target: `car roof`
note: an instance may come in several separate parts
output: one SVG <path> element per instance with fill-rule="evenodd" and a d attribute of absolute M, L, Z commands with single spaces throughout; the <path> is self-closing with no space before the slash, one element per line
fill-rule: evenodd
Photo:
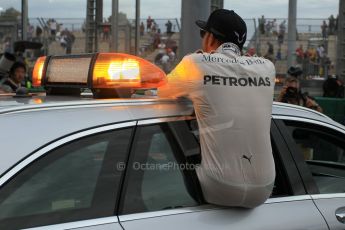
<path fill-rule="evenodd" d="M 188 116 L 193 115 L 193 106 L 189 101 L 181 100 L 150 98 L 110 99 L 93 99 L 89 97 L 81 97 L 46 96 L 48 97 L 38 95 L 31 98 L 16 98 L 8 95 L 6 96 L 0 96 L 0 127 L 4 131 L 0 132 L 1 150 L 2 154 L 7 154 L 6 161 L 0 161 L 0 175 L 21 159 L 25 158 L 27 154 L 35 152 L 43 146 L 53 141 L 88 128 L 93 128 L 128 121 L 148 119 L 153 119 L 165 117 Z M 279 103 L 273 103 L 272 117 L 283 118 L 296 117 L 324 122 L 337 126 L 344 130 L 344 127 L 322 114 L 302 107 Z"/>
<path fill-rule="evenodd" d="M 285 103 L 275 102 L 274 101 L 272 111 L 272 115 L 276 117 L 296 117 L 315 120 L 334 124 L 338 122 L 336 122 L 326 115 L 317 111 L 300 106 Z"/>
<path fill-rule="evenodd" d="M 53 109 L 80 106 L 96 106 L 109 105 L 120 106 L 124 104 L 129 105 L 134 105 L 142 103 L 154 103 L 158 104 L 163 103 L 176 103 L 178 100 L 168 99 L 161 99 L 154 97 L 147 97 L 124 99 L 93 99 L 90 94 L 85 94 L 80 97 L 62 96 L 45 96 L 45 94 L 39 94 L 32 97 L 14 97 L 13 94 L 0 95 L 0 114 L 32 110 Z M 274 102 L 272 109 L 272 116 L 291 116 L 312 119 L 329 123 L 329 122 L 333 123 L 333 120 L 325 115 L 316 111 L 299 106 L 284 103 Z"/>

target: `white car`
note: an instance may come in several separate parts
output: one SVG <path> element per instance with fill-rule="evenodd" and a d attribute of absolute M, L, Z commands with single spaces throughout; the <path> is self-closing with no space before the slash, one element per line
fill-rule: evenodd
<path fill-rule="evenodd" d="M 204 201 L 194 167 L 186 167 L 200 163 L 200 153 L 197 124 L 191 104 L 185 101 L 161 99 L 94 99 L 79 97 L 34 96 L 30 98 L 20 98 L 9 96 L 0 96 L 0 134 L 2 159 L 0 163 L 0 229 L 8 230 L 29 228 L 42 229 L 118 230 L 155 229 L 263 229 L 267 230 L 286 229 L 340 230 L 345 228 L 345 127 L 318 112 L 291 105 L 274 103 L 271 127 L 271 136 L 277 174 L 272 196 L 262 205 L 254 209 L 229 208 L 211 205 Z"/>

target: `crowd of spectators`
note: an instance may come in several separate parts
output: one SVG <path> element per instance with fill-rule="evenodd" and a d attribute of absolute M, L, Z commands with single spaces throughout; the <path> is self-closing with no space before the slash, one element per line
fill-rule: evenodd
<path fill-rule="evenodd" d="M 302 40 L 310 38 L 308 36 L 296 33 L 296 38 L 298 47 L 295 52 L 297 64 L 303 68 L 304 75 L 312 77 L 317 76 L 323 77 L 328 75 L 334 71 L 330 71 L 335 67 L 332 63 L 328 54 L 328 46 L 329 36 L 337 34 L 338 29 L 338 17 L 331 15 L 327 20 L 323 20 L 321 26 L 313 25 L 308 25 L 309 29 L 307 33 L 318 38 L 315 34 L 319 33 L 320 39 L 318 40 Z M 286 52 L 287 48 L 284 42 L 286 42 L 287 29 L 286 20 L 279 20 L 279 24 L 276 19 L 266 19 L 263 14 L 259 21 L 259 31 L 260 39 L 263 39 L 264 43 L 259 40 L 261 45 L 266 43 L 267 50 L 262 55 L 273 62 L 287 59 L 288 54 Z M 311 27 L 314 28 L 312 33 Z M 319 28 L 318 32 L 315 28 Z M 304 44 L 305 48 L 300 44 Z"/>
<path fill-rule="evenodd" d="M 298 64 L 302 67 L 304 72 L 306 76 L 327 76 L 330 72 L 331 68 L 333 68 L 332 62 L 326 52 L 325 48 L 323 44 L 322 44 L 317 47 L 310 47 L 306 49 L 305 50 L 301 44 L 296 50 L 296 60 Z"/>
<path fill-rule="evenodd" d="M 329 35 L 335 35 L 337 33 L 338 29 L 338 16 L 335 18 L 332 14 L 328 19 L 328 25 L 326 21 L 327 20 L 323 20 L 321 27 L 322 38 L 325 40 L 327 39 Z"/>
<path fill-rule="evenodd" d="M 278 25 L 277 19 L 269 20 L 265 19 L 264 15 L 262 15 L 262 16 L 259 20 L 259 30 L 261 35 L 270 36 L 277 38 L 278 42 L 280 45 L 283 43 L 285 34 L 286 32 L 286 20 L 284 20 L 280 23 Z"/>
<path fill-rule="evenodd" d="M 75 41 L 75 37 L 73 33 L 68 28 L 64 28 L 62 23 L 58 23 L 56 20 L 51 18 L 46 21 L 40 25 L 35 26 L 29 23 L 27 29 L 27 41 L 37 42 L 42 43 L 48 42 L 48 44 L 55 42 L 60 43 L 61 47 L 65 49 L 66 54 L 72 53 L 72 47 Z M 12 52 L 13 39 L 12 39 L 11 35 L 6 35 L 2 40 L 2 48 L 1 46 L 3 52 Z"/>
<path fill-rule="evenodd" d="M 165 32 L 163 32 L 156 21 L 149 16 L 146 21 L 146 29 L 144 22 L 141 22 L 140 27 L 140 33 L 141 37 L 146 36 L 143 38 L 148 40 L 149 47 L 142 48 L 141 53 L 144 53 L 147 49 L 151 52 L 157 51 L 154 59 L 154 63 L 162 68 L 166 73 L 170 72 L 176 63 L 176 54 L 178 46 L 176 40 L 172 38 L 175 29 L 173 24 L 169 19 L 163 24 L 165 27 Z"/>

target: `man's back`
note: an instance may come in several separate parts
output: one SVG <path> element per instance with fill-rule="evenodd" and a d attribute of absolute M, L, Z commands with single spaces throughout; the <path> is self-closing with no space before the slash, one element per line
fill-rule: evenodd
<path fill-rule="evenodd" d="M 267 199 L 271 191 L 274 181 L 274 165 L 270 142 L 270 116 L 272 107 L 275 70 L 273 64 L 268 60 L 258 57 L 250 57 L 240 56 L 240 52 L 236 46 L 230 43 L 226 43 L 217 49 L 216 53 L 204 53 L 187 55 L 168 78 L 169 84 L 158 91 L 159 96 L 188 96 L 193 102 L 200 130 L 202 158 L 201 166 L 197 171 L 204 195 L 207 201 L 212 203 L 231 206 L 253 207 L 263 202 L 262 199 Z M 254 193 L 262 193 L 256 201 Z M 224 201 L 224 197 L 233 197 Z"/>

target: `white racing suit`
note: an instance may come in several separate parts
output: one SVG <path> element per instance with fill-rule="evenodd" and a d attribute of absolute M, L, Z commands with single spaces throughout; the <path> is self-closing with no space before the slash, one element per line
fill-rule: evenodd
<path fill-rule="evenodd" d="M 205 200 L 210 203 L 225 206 L 232 206 L 252 208 L 264 203 L 271 193 L 273 188 L 275 177 L 275 168 L 270 139 L 270 129 L 273 98 L 273 92 L 275 81 L 275 67 L 270 61 L 261 57 L 252 57 L 242 56 L 238 47 L 231 43 L 225 43 L 213 53 L 196 53 L 185 56 L 175 69 L 168 75 L 168 83 L 158 90 L 158 97 L 188 97 L 193 103 L 200 131 L 201 156 L 202 160 L 197 172 Z"/>

